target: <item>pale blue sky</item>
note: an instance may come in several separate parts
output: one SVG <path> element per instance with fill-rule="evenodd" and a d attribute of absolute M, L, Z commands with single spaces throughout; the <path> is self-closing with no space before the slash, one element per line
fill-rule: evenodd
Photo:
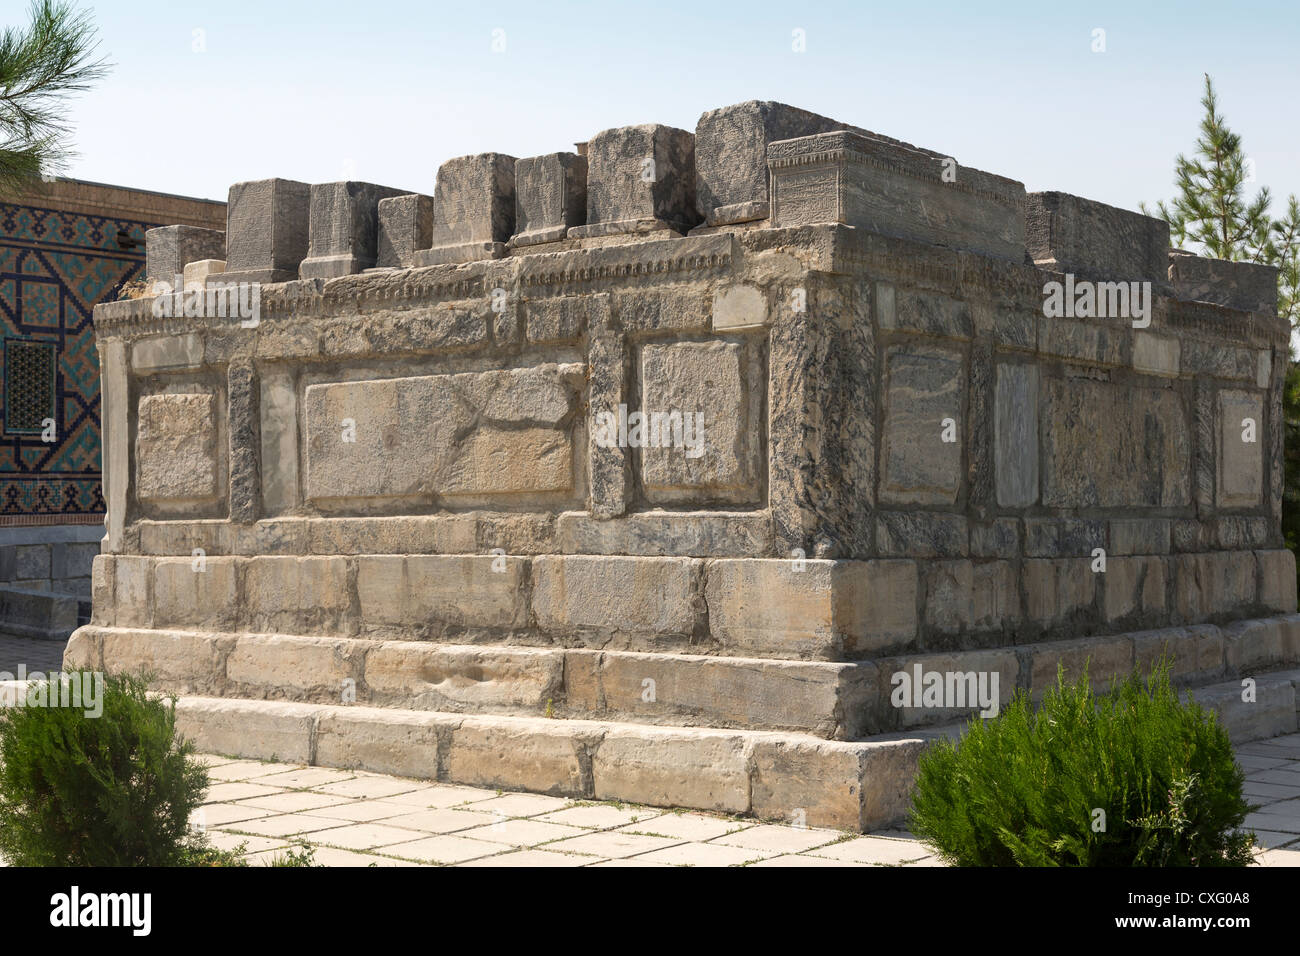
<path fill-rule="evenodd" d="M 453 156 L 493 149 L 522 157 L 567 148 L 609 126 L 659 122 L 692 129 L 703 110 L 753 98 L 783 101 L 952 155 L 961 163 L 1022 180 L 1030 190 L 1059 189 L 1129 208 L 1171 194 L 1173 156 L 1194 144 L 1203 71 L 1215 77 L 1224 112 L 1275 195 L 1300 192 L 1300 3 L 1290 2 L 1078 3 L 793 3 L 751 2 L 554 3 L 538 1 L 483 4 L 360 0 L 223 0 L 213 3 L 166 0 L 104 0 L 91 4 L 116 71 L 72 109 L 79 157 L 69 172 L 80 178 L 220 199 L 232 181 L 278 176 L 319 183 L 348 177 L 431 193 L 438 164 Z M 25 2 L 0 0 L 4 24 L 25 18 Z M 1106 52 L 1091 52 L 1093 29 L 1105 29 Z M 806 31 L 806 52 L 791 50 L 795 29 Z M 505 52 L 492 52 L 494 30 L 504 30 Z M 197 29 L 207 48 L 195 53 Z"/>

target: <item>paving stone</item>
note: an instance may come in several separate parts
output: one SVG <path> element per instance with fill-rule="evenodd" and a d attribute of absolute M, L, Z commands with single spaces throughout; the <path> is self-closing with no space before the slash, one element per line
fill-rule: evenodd
<path fill-rule="evenodd" d="M 1300 833 L 1274 831 L 1263 829 L 1253 829 L 1258 845 L 1267 850 L 1283 847 L 1300 841 Z"/>
<path fill-rule="evenodd" d="M 383 825 L 433 833 L 450 833 L 473 828 L 478 828 L 495 823 L 499 819 L 492 814 L 469 810 L 449 809 L 428 809 L 403 813 L 383 819 Z"/>
<path fill-rule="evenodd" d="M 891 840 L 868 836 L 853 839 L 808 851 L 810 855 L 845 861 L 892 865 L 918 859 L 930 855 L 931 851 L 920 843 L 898 840 Z"/>
<path fill-rule="evenodd" d="M 344 805 L 350 802 L 349 798 L 337 795 L 294 791 L 256 797 L 244 802 L 248 805 L 282 813 L 302 812 Z"/>
<path fill-rule="evenodd" d="M 643 854 L 637 858 L 645 861 L 680 866 L 737 866 L 770 856 L 773 851 L 760 850 L 751 848 L 737 847 L 712 842 L 710 843 L 684 843 Z"/>
<path fill-rule="evenodd" d="M 548 844 L 549 849 L 560 852 L 583 853 L 610 858 L 619 858 L 632 856 L 675 845 L 683 842 L 673 838 L 644 836 L 619 830 L 590 833 Z"/>
<path fill-rule="evenodd" d="M 211 802 L 224 802 L 241 800 L 250 797 L 264 797 L 284 792 L 281 788 L 267 786 L 244 782 L 228 782 L 214 785 L 210 787 L 206 795 L 206 799 Z"/>
<path fill-rule="evenodd" d="M 642 807 L 619 807 L 604 805 L 590 805 L 588 806 L 577 806 L 543 815 L 538 818 L 545 821 L 595 829 L 604 829 L 641 823 L 662 816 L 662 810 Z"/>
<path fill-rule="evenodd" d="M 500 797 L 495 791 L 449 785 L 440 785 L 435 787 L 425 787 L 402 793 L 396 793 L 380 798 L 383 803 L 403 808 L 408 812 L 411 807 L 432 808 L 445 808 L 472 803 L 479 803 Z"/>
<path fill-rule="evenodd" d="M 868 864 L 802 855 L 790 854 L 784 856 L 773 857 L 749 864 L 753 867 L 815 867 L 819 868 L 832 867 L 866 867 Z"/>
<path fill-rule="evenodd" d="M 494 843 L 500 843 L 518 847 L 530 847 L 545 844 L 586 833 L 582 828 L 557 824 L 536 820 L 511 819 L 473 828 L 464 832 L 459 835 Z"/>
<path fill-rule="evenodd" d="M 580 867 L 590 865 L 592 857 L 551 852 L 546 850 L 534 849 L 507 853 L 457 864 L 464 867 Z"/>
<path fill-rule="evenodd" d="M 354 778 L 355 774 L 349 771 L 318 767 L 308 767 L 259 777 L 257 782 L 269 785 L 283 786 L 289 788 L 310 788 Z"/>
<path fill-rule="evenodd" d="M 357 776 L 352 779 L 324 785 L 315 788 L 321 792 L 339 796 L 365 798 L 383 798 L 427 789 L 428 785 L 421 782 L 399 778 L 372 776 Z"/>
<path fill-rule="evenodd" d="M 748 828 L 740 832 L 720 837 L 711 842 L 755 850 L 776 853 L 801 853 L 833 842 L 842 838 L 842 831 L 769 825 L 761 825 Z"/>
<path fill-rule="evenodd" d="M 213 828 L 273 815 L 273 810 L 259 808 L 246 804 L 208 803 L 195 810 L 191 817 L 192 824 L 206 828 Z"/>
<path fill-rule="evenodd" d="M 752 821 L 739 821 L 686 813 L 665 813 L 650 820 L 626 825 L 620 829 L 646 833 L 683 840 L 700 842 L 747 829 L 755 825 Z"/>
<path fill-rule="evenodd" d="M 563 809 L 571 805 L 572 801 L 566 799 L 526 793 L 513 793 L 482 801 L 476 801 L 473 810 L 489 813 L 500 814 L 506 817 L 530 817 Z"/>
<path fill-rule="evenodd" d="M 226 825 L 222 829 L 270 837 L 288 837 L 305 833 L 314 833 L 313 838 L 328 842 L 329 838 L 328 834 L 319 832 L 347 826 L 345 822 L 339 820 L 313 816 L 305 813 L 287 813 L 236 822 Z"/>
<path fill-rule="evenodd" d="M 403 829 L 379 823 L 364 823 L 338 827 L 321 836 L 321 842 L 328 845 L 357 850 L 372 849 L 409 841 L 419 836 L 417 832 L 409 829 Z"/>
<path fill-rule="evenodd" d="M 217 849 L 225 851 L 234 851 L 240 849 L 242 844 L 244 853 L 249 854 L 267 850 L 288 848 L 289 844 L 284 840 L 253 835 L 248 836 L 222 831 L 210 831 L 208 835 L 209 843 Z"/>
<path fill-rule="evenodd" d="M 1263 852 L 1257 856 L 1257 862 L 1260 866 L 1271 867 L 1300 867 L 1300 850 L 1274 849 Z"/>
<path fill-rule="evenodd" d="M 433 863 L 449 864 L 462 862 L 499 853 L 504 849 L 502 845 L 468 839 L 460 836 L 441 835 L 409 842 L 386 846 L 382 850 L 387 855 Z"/>
<path fill-rule="evenodd" d="M 258 761 L 229 760 L 214 766 L 210 765 L 208 771 L 209 779 L 217 781 L 243 781 L 305 769 L 279 764 L 269 763 Z"/>
<path fill-rule="evenodd" d="M 329 867 L 406 867 L 423 865 L 411 861 L 401 860 L 375 855 L 354 852 L 337 848 L 336 847 L 316 847 L 313 859 L 316 864 Z"/>

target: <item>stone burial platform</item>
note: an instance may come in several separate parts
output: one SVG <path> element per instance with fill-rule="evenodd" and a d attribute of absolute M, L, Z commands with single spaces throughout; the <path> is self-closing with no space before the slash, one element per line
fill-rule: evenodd
<path fill-rule="evenodd" d="M 1237 740 L 1295 730 L 1300 638 L 1294 558 L 1282 545 L 1282 390 L 1289 331 L 1276 314 L 1276 273 L 1170 251 L 1165 223 L 1061 193 L 1037 193 L 939 154 L 777 103 L 752 102 L 705 113 L 693 134 L 653 123 L 594 134 L 585 153 L 515 159 L 496 152 L 444 162 L 430 196 L 365 184 L 242 183 L 232 188 L 224 257 L 231 273 L 262 283 L 260 320 L 154 317 L 148 299 L 103 304 L 93 313 L 103 379 L 107 537 L 93 568 L 94 618 L 71 637 L 66 666 L 153 672 L 157 688 L 180 694 L 180 726 L 207 751 L 595 799 L 717 810 L 859 830 L 901 821 L 923 747 L 987 705 L 968 698 L 894 704 L 895 674 L 968 675 L 1003 703 L 1019 688 L 1039 698 L 1061 665 L 1103 681 L 1171 654 L 1176 680 L 1218 709 Z M 1151 319 L 1047 317 L 1045 286 L 1070 282 L 1151 282 Z M 181 238 L 163 232 L 158 257 L 185 266 Z"/>

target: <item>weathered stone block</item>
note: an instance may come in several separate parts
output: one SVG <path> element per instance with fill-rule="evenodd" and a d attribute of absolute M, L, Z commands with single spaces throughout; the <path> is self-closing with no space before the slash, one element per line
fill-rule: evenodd
<path fill-rule="evenodd" d="M 1167 519 L 1114 519 L 1108 522 L 1108 555 L 1159 554 L 1168 554 L 1171 549 L 1171 521 Z"/>
<path fill-rule="evenodd" d="M 823 116 L 772 101 L 749 101 L 706 112 L 700 117 L 695 130 L 697 208 L 706 225 L 715 226 L 767 218 L 769 210 L 769 180 L 766 158 L 768 145 L 773 142 L 847 128 L 844 124 Z"/>
<path fill-rule="evenodd" d="M 1277 617 L 1255 620 L 1231 622 L 1221 627 L 1224 641 L 1225 664 L 1228 674 L 1247 675 L 1254 671 L 1287 662 L 1287 635 L 1285 625 Z"/>
<path fill-rule="evenodd" d="M 883 502 L 895 504 L 955 504 L 961 485 L 961 475 L 964 374 L 961 355 L 947 350 L 914 346 L 890 347 L 886 357 L 886 392 L 880 497 Z"/>
<path fill-rule="evenodd" d="M 1137 371 L 1165 377 L 1177 377 L 1180 370 L 1180 358 L 1181 344 L 1178 339 L 1137 330 L 1134 337 L 1133 356 L 1133 365 Z"/>
<path fill-rule="evenodd" d="M 400 196 L 403 191 L 369 183 L 346 181 L 311 185 L 309 207 L 309 250 L 299 269 L 302 278 L 330 278 L 357 273 L 376 265 L 378 253 L 378 205 L 380 201 Z"/>
<path fill-rule="evenodd" d="M 1051 518 L 1025 518 L 1024 554 L 1029 557 L 1091 557 L 1095 549 L 1105 547 L 1105 522 L 1093 519 Z"/>
<path fill-rule="evenodd" d="M 310 499 L 392 498 L 428 500 L 434 496 L 465 496 L 565 492 L 573 486 L 571 425 L 579 382 L 572 366 L 541 365 L 523 369 L 310 385 L 305 392 L 305 424 L 307 432 L 306 491 Z"/>
<path fill-rule="evenodd" d="M 1253 553 L 1237 551 L 1179 555 L 1175 558 L 1175 608 L 1180 622 L 1199 623 L 1218 615 L 1229 614 L 1256 601 L 1257 571 Z"/>
<path fill-rule="evenodd" d="M 732 285 L 722 287 L 714 294 L 712 316 L 713 327 L 715 331 L 761 327 L 769 323 L 771 316 L 766 296 L 761 288 L 751 285 Z"/>
<path fill-rule="evenodd" d="M 416 252 L 427 248 L 431 245 L 434 214 L 434 198 L 423 194 L 407 194 L 379 200 L 377 208 L 377 251 L 376 266 L 382 268 L 409 268 L 415 266 Z"/>
<path fill-rule="evenodd" d="M 157 558 L 153 570 L 153 626 L 160 627 L 194 625 L 215 630 L 233 630 L 237 625 L 240 607 L 235 559 L 211 557 L 191 558 Z"/>
<path fill-rule="evenodd" d="M 441 743 L 460 724 L 460 719 L 442 715 L 330 707 L 321 709 L 313 740 L 316 765 L 348 769 L 364 769 L 370 772 L 396 775 L 410 778 L 433 780 L 439 776 L 439 754 Z"/>
<path fill-rule="evenodd" d="M 1111 637 L 1096 637 L 1065 641 L 1051 641 L 1031 646 L 1030 693 L 1035 702 L 1040 700 L 1047 689 L 1056 685 L 1059 665 L 1064 669 L 1063 679 L 1068 683 L 1078 679 L 1086 670 L 1093 688 L 1103 691 L 1111 682 L 1121 681 L 1129 676 L 1134 665 L 1134 649 L 1132 640 L 1127 634 Z"/>
<path fill-rule="evenodd" d="M 321 708 L 311 705 L 276 702 L 220 699 L 201 697 L 184 697 L 178 701 L 176 709 L 176 732 L 193 743 L 200 752 L 240 755 L 252 759 L 275 760 L 306 765 L 312 761 L 314 729 Z"/>
<path fill-rule="evenodd" d="M 744 654 L 794 658 L 836 659 L 848 651 L 863 652 L 912 643 L 917 633 L 917 570 L 914 561 L 854 561 L 737 559 L 711 561 L 706 565 L 705 590 L 711 635 L 725 646 Z"/>
<path fill-rule="evenodd" d="M 882 557 L 913 557 L 917 558 L 964 557 L 970 554 L 968 520 L 964 515 L 919 511 L 877 511 L 876 548 Z"/>
<path fill-rule="evenodd" d="M 1031 559 L 1024 562 L 1024 579 L 1027 619 L 1046 628 L 1070 624 L 1077 620 L 1090 621 L 1096 617 L 1095 601 L 1099 575 L 1091 570 L 1090 559 Z"/>
<path fill-rule="evenodd" d="M 263 555 L 250 560 L 246 566 L 244 600 L 249 628 L 253 630 L 296 634 L 335 633 L 342 629 L 344 619 L 349 614 L 351 601 L 346 561 L 336 557 L 297 557 Z"/>
<path fill-rule="evenodd" d="M 142 500 L 202 500 L 214 498 L 217 493 L 218 469 L 214 396 L 210 393 L 174 394 L 147 395 L 140 399 L 136 446 L 137 473 L 136 480 L 137 495 Z"/>
<path fill-rule="evenodd" d="M 695 627 L 694 584 L 697 562 L 682 558 L 542 556 L 533 560 L 532 606 L 540 629 L 548 632 L 571 633 L 580 629 L 608 634 L 682 636 L 692 634 Z"/>
<path fill-rule="evenodd" d="M 1214 625 L 1199 625 L 1185 628 L 1167 628 L 1130 634 L 1133 641 L 1136 665 L 1148 674 L 1161 659 L 1167 657 L 1171 659 L 1170 673 L 1173 680 L 1182 683 L 1202 681 L 1220 677 L 1224 671 L 1224 640 L 1222 632 Z"/>
<path fill-rule="evenodd" d="M 311 187 L 305 183 L 282 179 L 268 179 L 234 184 L 229 191 L 227 210 L 226 270 L 222 280 L 227 283 L 250 282 L 281 282 L 296 279 L 302 261 L 308 254 Z"/>
<path fill-rule="evenodd" d="M 841 130 L 775 142 L 768 146 L 767 157 L 772 179 L 772 224 L 780 228 L 818 223 L 842 223 L 872 232 L 981 253 L 1018 262 L 1023 261 L 1025 248 L 1023 209 L 1025 193 L 1020 183 L 967 167 L 945 166 L 944 157 L 875 136 Z M 947 182 L 943 179 L 945 168 L 956 169 L 956 179 Z"/>
<path fill-rule="evenodd" d="M 1005 625 L 1012 625 L 1020 619 L 1019 595 L 1011 564 L 1005 561 L 977 562 L 960 560 L 927 562 L 923 565 L 926 588 L 924 604 L 926 624 L 939 633 L 953 635 L 971 631 L 999 630 Z"/>
<path fill-rule="evenodd" d="M 1263 490 L 1263 405 L 1258 395 L 1244 391 L 1224 390 L 1218 393 L 1219 446 L 1216 501 L 1219 507 L 1256 507 L 1261 503 Z"/>
<path fill-rule="evenodd" d="M 1276 267 L 1246 262 L 1222 260 L 1198 256 L 1181 250 L 1170 250 L 1168 261 L 1168 277 L 1173 286 L 1174 295 L 1180 299 L 1208 302 L 1242 310 L 1275 315 L 1277 308 L 1278 271 Z"/>
<path fill-rule="evenodd" d="M 505 252 L 505 245 L 514 231 L 516 189 L 514 157 L 498 153 L 485 153 L 449 159 L 439 167 L 434 194 L 434 219 L 431 236 L 431 248 L 415 252 L 416 265 L 423 266 L 500 258 Z"/>
<path fill-rule="evenodd" d="M 364 679 L 371 700 L 391 706 L 452 712 L 506 713 L 521 710 L 539 710 L 550 700 L 559 698 L 564 684 L 564 655 L 553 651 L 521 648 L 484 648 L 440 645 L 423 642 L 390 641 L 376 645 L 366 653 Z"/>
<path fill-rule="evenodd" d="M 997 367 L 994 428 L 995 466 L 997 502 L 1000 507 L 1026 507 L 1036 503 L 1038 496 L 1038 442 L 1039 370 L 1036 366 L 1017 364 L 999 363 Z"/>
<path fill-rule="evenodd" d="M 518 247 L 563 239 L 570 227 L 585 223 L 587 199 L 587 158 L 566 151 L 541 156 L 518 159 L 515 164 L 516 200 L 514 234 L 510 241 L 511 246 Z"/>
<path fill-rule="evenodd" d="M 541 718 L 535 719 L 478 717 L 453 729 L 445 760 L 448 779 L 453 782 L 480 787 L 524 790 L 570 796 L 592 796 L 589 779 L 583 768 L 584 747 L 597 739 L 599 725 L 583 725 L 578 722 L 563 723 Z"/>
<path fill-rule="evenodd" d="M 1037 265 L 1050 270 L 1101 279 L 1150 281 L 1161 287 L 1166 283 L 1169 234 L 1168 224 L 1161 220 L 1061 192 L 1028 193 L 1025 237 L 1028 250 Z"/>
<path fill-rule="evenodd" d="M 357 560 L 357 590 L 361 620 L 368 624 L 395 625 L 413 628 L 429 625 L 458 628 L 507 628 L 524 625 L 527 618 L 524 584 L 527 563 L 521 558 L 490 555 L 361 555 Z"/>
<path fill-rule="evenodd" d="M 1046 382 L 1043 433 L 1044 449 L 1043 504 L 1049 507 L 1118 507 L 1129 506 L 1180 507 L 1189 503 L 1191 491 L 1190 460 L 1190 432 L 1187 411 L 1178 395 L 1170 390 L 1124 387 L 1078 379 L 1053 379 Z"/>
<path fill-rule="evenodd" d="M 890 724 L 905 728 L 937 723 L 963 721 L 978 713 L 985 718 L 996 716 L 1014 697 L 1020 674 L 1020 662 L 1014 649 L 966 651 L 899 658 L 880 662 L 879 673 L 878 705 L 896 715 Z M 941 674 L 945 690 L 949 688 L 965 697 L 964 705 L 946 707 L 932 703 L 927 705 L 924 696 L 926 674 Z M 910 693 L 903 695 L 904 679 Z M 985 700 L 980 699 L 981 693 L 988 694 Z M 987 708 L 992 713 L 982 713 Z"/>
<path fill-rule="evenodd" d="M 615 234 L 670 229 L 684 233 L 698 222 L 695 193 L 694 135 L 687 131 L 657 124 L 648 124 L 604 130 L 588 141 L 587 225 L 572 227 L 570 236 L 581 238 Z"/>
<path fill-rule="evenodd" d="M 906 289 L 898 289 L 890 283 L 876 283 L 876 318 L 881 329 L 910 331 L 961 340 L 970 339 L 972 332 L 971 308 L 967 303 L 946 296 Z"/>
<path fill-rule="evenodd" d="M 195 368 L 202 366 L 204 358 L 204 347 L 202 337 L 196 333 L 185 333 L 144 339 L 134 342 L 131 349 L 131 362 L 133 371 L 143 374 L 164 370 Z"/>
<path fill-rule="evenodd" d="M 1295 555 L 1290 549 L 1255 551 L 1259 574 L 1258 601 L 1271 610 L 1287 614 L 1295 614 L 1297 606 L 1297 580 Z"/>
<path fill-rule="evenodd" d="M 203 259 L 185 264 L 182 275 L 184 290 L 188 292 L 206 290 L 209 278 L 222 275 L 226 269 L 226 261 L 222 259 Z"/>
<path fill-rule="evenodd" d="M 1103 576 L 1103 615 L 1107 622 L 1161 621 L 1166 609 L 1166 561 L 1159 557 L 1109 557 Z"/>
<path fill-rule="evenodd" d="M 226 677 L 234 684 L 241 695 L 289 699 L 310 699 L 339 703 L 345 701 L 345 691 L 354 690 L 361 677 L 364 649 L 357 641 L 318 637 L 292 637 L 281 634 L 240 635 L 226 660 Z"/>
<path fill-rule="evenodd" d="M 629 428 L 628 445 L 639 449 L 642 485 L 653 501 L 657 492 L 692 491 L 704 497 L 719 490 L 751 490 L 756 483 L 756 423 L 752 423 L 745 385 L 745 350 L 740 344 L 731 342 L 648 344 L 641 349 L 641 397 L 642 429 Z"/>
<path fill-rule="evenodd" d="M 224 259 L 226 254 L 226 232 L 187 225 L 172 225 L 147 230 L 145 234 L 146 250 L 146 279 L 152 291 L 164 286 L 167 291 L 176 291 L 176 276 L 183 276 L 186 265 L 203 260 Z"/>
<path fill-rule="evenodd" d="M 689 806 L 723 812 L 746 812 L 749 808 L 749 778 L 745 740 L 741 735 L 722 731 L 676 731 L 645 727 L 624 730 L 615 725 L 604 734 L 592 759 L 595 799 L 615 800 L 664 806 Z"/>

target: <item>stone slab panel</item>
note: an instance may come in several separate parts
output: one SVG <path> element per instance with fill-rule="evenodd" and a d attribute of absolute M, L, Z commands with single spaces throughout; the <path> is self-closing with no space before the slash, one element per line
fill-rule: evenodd
<path fill-rule="evenodd" d="M 1216 503 L 1221 508 L 1256 507 L 1261 504 L 1263 492 L 1263 465 L 1264 429 L 1262 400 L 1257 394 L 1235 390 L 1223 390 L 1218 393 L 1219 449 L 1217 464 Z"/>
<path fill-rule="evenodd" d="M 136 446 L 137 474 L 137 495 L 143 500 L 209 500 L 217 495 L 218 470 L 215 410 L 215 397 L 210 393 L 148 395 L 140 398 Z"/>
<path fill-rule="evenodd" d="M 510 245 L 517 247 L 566 238 L 568 228 L 585 223 L 587 198 L 587 158 L 568 152 L 558 152 L 545 155 L 520 159 L 515 162 L 516 195 L 514 233 Z"/>
<path fill-rule="evenodd" d="M 357 558 L 357 588 L 360 619 L 368 624 L 414 627 L 433 625 L 440 627 L 504 628 L 522 626 L 527 618 L 524 582 L 527 571 L 524 559 L 502 555 L 365 555 Z"/>
<path fill-rule="evenodd" d="M 561 796 L 591 797 L 589 750 L 599 736 L 601 725 L 582 725 L 543 719 L 477 717 L 464 720 L 452 733 L 445 761 L 446 778 L 451 782 L 481 787 L 524 790 Z"/>
<path fill-rule="evenodd" d="M 296 279 L 302 261 L 308 254 L 311 186 L 284 178 L 237 183 L 230 188 L 227 207 L 226 282 L 281 282 Z"/>
<path fill-rule="evenodd" d="M 952 351 L 914 346 L 895 346 L 887 352 L 884 434 L 880 496 L 883 503 L 949 505 L 956 502 L 961 485 L 964 372 L 961 354 Z M 945 441 L 945 421 L 951 419 L 951 441 Z"/>
<path fill-rule="evenodd" d="M 564 654 L 553 651 L 518 648 L 483 648 L 394 641 L 381 643 L 369 650 L 365 659 L 365 685 L 371 701 L 406 709 L 488 713 L 543 709 L 549 700 L 559 699 L 564 683 Z"/>
<path fill-rule="evenodd" d="M 226 255 L 226 232 L 187 225 L 172 225 L 150 229 L 145 231 L 146 255 L 146 278 L 151 289 L 165 286 L 167 290 L 175 291 L 176 276 L 183 276 L 186 265 L 201 260 L 224 259 Z"/>
<path fill-rule="evenodd" d="M 996 492 L 998 506 L 1015 508 L 1026 507 L 1036 503 L 1038 496 L 1038 445 L 1039 369 L 1031 365 L 1000 363 L 997 367 L 994 429 Z"/>
<path fill-rule="evenodd" d="M 421 194 L 408 194 L 380 199 L 377 206 L 377 239 L 376 266 L 380 268 L 410 268 L 416 265 L 416 251 L 431 247 L 434 211 L 434 197 Z"/>
<path fill-rule="evenodd" d="M 1061 192 L 1028 193 L 1026 224 L 1026 243 L 1034 263 L 1054 271 L 1098 278 L 1149 281 L 1163 287 L 1167 280 L 1167 260 L 1169 249 L 1169 228 L 1164 221 Z"/>
<path fill-rule="evenodd" d="M 532 606 L 538 625 L 543 631 L 567 633 L 579 628 L 607 634 L 691 635 L 695 630 L 694 579 L 698 562 L 681 558 L 665 558 L 562 556 L 540 556 L 532 562 L 533 585 Z"/>
<path fill-rule="evenodd" d="M 587 146 L 588 169 L 586 226 L 573 227 L 572 236 L 583 237 L 615 232 L 636 231 L 648 225 L 658 225 L 684 232 L 700 221 L 696 210 L 694 136 L 690 132 L 658 124 L 646 124 L 605 130 L 592 137 Z"/>
<path fill-rule="evenodd" d="M 378 204 L 382 200 L 401 196 L 402 190 L 362 182 L 345 181 L 311 185 L 309 196 L 309 250 L 300 267 L 301 278 L 330 278 L 357 273 L 376 265 L 378 250 Z"/>
<path fill-rule="evenodd" d="M 605 733 L 591 759 L 595 798 L 670 807 L 687 806 L 719 812 L 739 813 L 748 811 L 750 807 L 746 741 L 742 736 L 722 731 L 696 731 L 688 733 L 647 727 L 623 728 L 614 726 Z"/>
<path fill-rule="evenodd" d="M 1278 299 L 1278 271 L 1275 267 L 1245 262 L 1221 260 L 1199 256 L 1179 250 L 1171 250 L 1168 262 L 1168 277 L 1173 286 L 1175 296 L 1180 299 L 1208 302 L 1232 308 L 1272 315 L 1276 314 Z"/>
<path fill-rule="evenodd" d="M 1162 389 L 1130 388 L 1078 379 L 1050 379 L 1046 384 L 1046 403 L 1043 413 L 1043 504 L 1049 507 L 1182 507 L 1191 501 L 1191 434 L 1187 410 L 1177 393 Z"/>

